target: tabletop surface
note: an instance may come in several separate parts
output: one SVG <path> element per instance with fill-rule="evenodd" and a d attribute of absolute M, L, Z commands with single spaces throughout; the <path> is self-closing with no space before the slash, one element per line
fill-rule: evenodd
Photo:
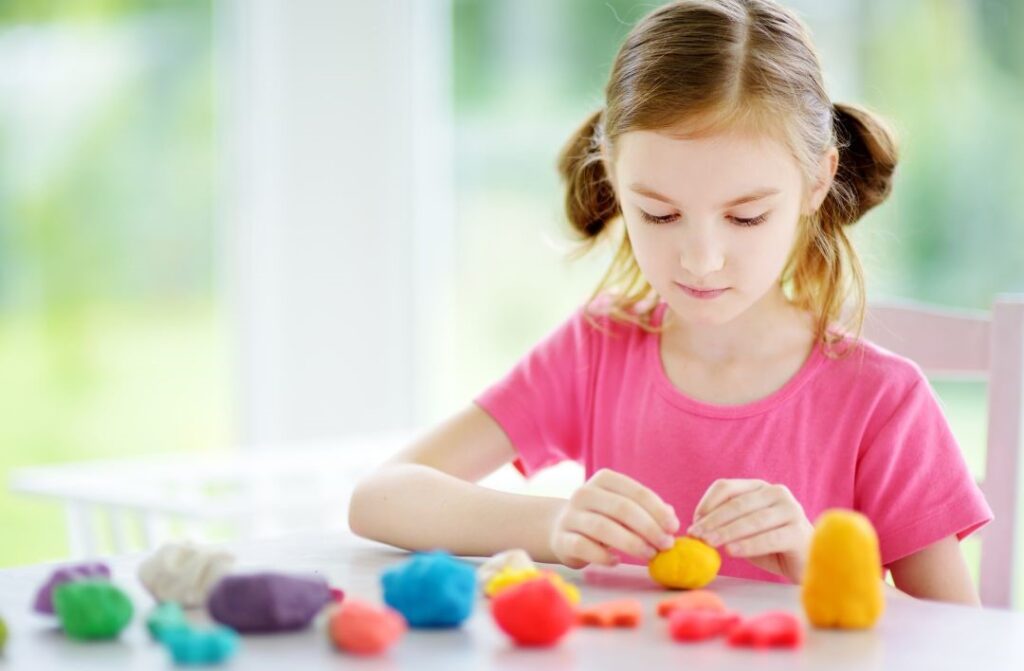
<path fill-rule="evenodd" d="M 657 617 L 654 607 L 668 594 L 649 579 L 643 566 L 575 570 L 551 566 L 580 587 L 583 605 L 632 596 L 644 604 L 644 618 L 639 628 L 611 630 L 576 628 L 555 647 L 546 649 L 517 649 L 494 624 L 482 596 L 463 627 L 449 630 L 412 630 L 383 657 L 359 658 L 337 652 L 327 639 L 322 618 L 302 632 L 243 637 L 241 650 L 225 669 L 284 669 L 286 664 L 301 664 L 301 670 L 334 669 L 351 663 L 367 669 L 617 669 L 639 668 L 654 669 L 902 669 L 1024 669 L 1024 614 L 890 597 L 885 613 L 873 630 L 856 632 L 807 629 L 806 642 L 799 650 L 758 650 L 730 648 L 721 638 L 694 644 L 678 644 L 670 639 L 665 621 Z M 150 640 L 142 621 L 154 603 L 136 579 L 136 569 L 144 555 L 122 555 L 109 560 L 115 582 L 130 594 L 137 616 L 117 641 L 81 643 L 65 638 L 52 619 L 34 614 L 30 607 L 35 591 L 53 569 L 53 565 L 36 565 L 0 570 L 0 611 L 10 630 L 0 669 L 173 669 L 168 653 Z M 347 595 L 381 603 L 380 571 L 405 561 L 409 554 L 341 533 L 298 535 L 228 544 L 237 557 L 236 571 L 318 572 Z M 801 615 L 798 587 L 721 577 L 707 587 L 720 595 L 730 608 L 746 616 L 780 608 Z M 192 615 L 199 622 L 206 616 L 201 611 Z"/>

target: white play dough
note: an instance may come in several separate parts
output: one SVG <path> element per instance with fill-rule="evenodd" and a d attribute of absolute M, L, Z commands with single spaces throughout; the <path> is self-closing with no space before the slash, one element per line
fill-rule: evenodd
<path fill-rule="evenodd" d="M 139 566 L 137 577 L 158 602 L 176 602 L 184 608 L 191 608 L 204 605 L 207 597 L 214 584 L 229 572 L 236 558 L 228 552 L 211 550 L 190 542 L 165 544 Z"/>
<path fill-rule="evenodd" d="M 496 575 L 505 568 L 520 569 L 535 568 L 535 564 L 524 549 L 511 549 L 494 555 L 483 563 L 477 570 L 477 584 L 482 588 Z"/>

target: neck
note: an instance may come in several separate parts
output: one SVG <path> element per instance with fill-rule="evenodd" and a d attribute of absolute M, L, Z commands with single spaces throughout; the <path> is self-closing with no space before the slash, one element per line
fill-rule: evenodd
<path fill-rule="evenodd" d="M 665 313 L 666 329 L 662 336 L 668 347 L 686 358 L 712 366 L 727 366 L 778 357 L 782 351 L 792 348 L 795 339 L 808 347 L 813 334 L 811 316 L 793 305 L 786 299 L 781 287 L 777 285 L 757 302 L 739 316 L 725 324 L 688 324 L 677 318 L 670 308 Z"/>

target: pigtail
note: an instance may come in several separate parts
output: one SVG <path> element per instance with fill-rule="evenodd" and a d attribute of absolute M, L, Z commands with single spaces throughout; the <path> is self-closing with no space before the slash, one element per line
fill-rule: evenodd
<path fill-rule="evenodd" d="M 606 228 L 608 223 L 619 213 L 619 206 L 605 169 L 600 152 L 603 109 L 590 115 L 586 120 L 572 135 L 559 154 L 557 165 L 558 171 L 565 184 L 565 205 L 567 217 L 571 227 L 589 247 Z"/>
<path fill-rule="evenodd" d="M 821 207 L 821 216 L 835 223 L 846 225 L 857 221 L 868 211 L 884 201 L 891 193 L 894 173 L 898 160 L 897 142 L 894 133 L 881 117 L 862 107 L 853 104 L 842 103 L 833 105 L 834 127 L 839 154 L 839 164 L 833 189 Z"/>

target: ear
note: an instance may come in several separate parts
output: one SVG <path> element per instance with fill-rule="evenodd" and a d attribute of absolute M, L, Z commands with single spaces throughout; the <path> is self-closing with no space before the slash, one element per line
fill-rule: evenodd
<path fill-rule="evenodd" d="M 807 204 L 804 213 L 808 215 L 814 213 L 820 208 L 832 185 L 838 166 L 839 157 L 837 148 L 831 147 L 823 156 L 819 163 L 816 183 L 808 195 Z"/>

